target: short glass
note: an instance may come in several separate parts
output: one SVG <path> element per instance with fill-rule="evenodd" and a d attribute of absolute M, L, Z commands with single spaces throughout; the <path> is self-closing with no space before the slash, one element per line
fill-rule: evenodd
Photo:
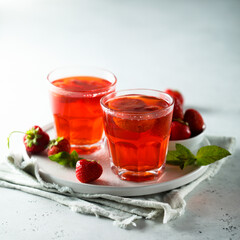
<path fill-rule="evenodd" d="M 133 89 L 129 90 L 123 90 L 109 94 L 102 98 L 100 102 L 104 112 L 104 126 L 105 132 L 108 142 L 112 169 L 121 179 L 126 180 L 140 182 L 140 181 L 155 180 L 160 177 L 165 167 L 166 155 L 168 147 L 172 117 L 174 102 L 171 96 L 161 91 L 146 89 Z"/>
<path fill-rule="evenodd" d="M 67 138 L 70 142 L 71 148 L 75 150 L 80 154 L 89 154 L 101 148 L 103 144 L 103 140 L 104 136 L 103 132 L 103 112 L 100 105 L 100 99 L 105 95 L 115 91 L 115 88 L 117 80 L 114 74 L 106 70 L 92 67 L 66 67 L 57 69 L 51 72 L 47 77 L 49 83 L 50 99 L 54 121 L 54 125 L 57 136 Z"/>

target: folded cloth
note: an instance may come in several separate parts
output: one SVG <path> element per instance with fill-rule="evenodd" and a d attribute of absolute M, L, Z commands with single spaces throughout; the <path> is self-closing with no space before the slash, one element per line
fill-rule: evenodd
<path fill-rule="evenodd" d="M 72 192 L 72 189 L 66 186 L 59 186 L 58 184 L 45 182 L 40 175 L 36 159 L 33 157 L 28 161 L 24 161 L 21 155 L 11 154 L 7 157 L 7 161 L 0 162 L 0 187 L 3 187 L 15 189 L 50 199 L 68 207 L 72 210 L 79 213 L 88 214 L 105 217 L 113 220 L 116 225 L 123 228 L 126 228 L 131 225 L 136 226 L 136 220 L 141 218 L 155 220 L 158 216 L 164 224 L 184 214 L 186 204 L 185 197 L 200 183 L 206 179 L 210 179 L 216 174 L 227 159 L 227 157 L 210 165 L 202 176 L 190 183 L 177 189 L 167 192 L 143 196 L 137 197 L 122 197 L 105 194 L 84 194 Z M 216 145 L 226 149 L 233 153 L 235 146 L 235 138 L 226 137 L 207 136 L 208 139 L 211 145 Z"/>

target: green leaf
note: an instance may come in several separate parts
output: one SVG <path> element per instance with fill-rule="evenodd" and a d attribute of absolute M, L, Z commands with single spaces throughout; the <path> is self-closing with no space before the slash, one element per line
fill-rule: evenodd
<path fill-rule="evenodd" d="M 183 160 L 194 159 L 195 157 L 190 150 L 181 144 L 176 144 L 176 151 L 177 151 L 179 155 L 178 158 L 182 159 Z"/>
<path fill-rule="evenodd" d="M 61 152 L 60 152 L 56 154 L 49 156 L 49 159 L 53 161 L 57 162 L 62 165 L 67 165 L 67 163 L 71 161 L 71 155 L 67 152 L 63 152 L 65 151 Z"/>
<path fill-rule="evenodd" d="M 71 156 L 72 160 L 78 161 L 79 160 L 78 153 L 74 150 L 73 152 L 72 150 Z"/>
<path fill-rule="evenodd" d="M 189 149 L 184 146 L 180 144 L 176 144 L 176 150 L 174 151 L 168 151 L 167 157 L 166 160 L 168 164 L 180 166 L 181 169 L 189 165 L 193 165 L 196 159 L 195 157 Z"/>
<path fill-rule="evenodd" d="M 167 162 L 171 164 L 178 165 L 177 163 L 179 163 L 180 159 L 178 158 L 179 154 L 177 151 L 168 151 L 166 159 Z M 174 164 L 175 163 L 177 164 Z"/>
<path fill-rule="evenodd" d="M 71 154 L 67 152 L 60 152 L 56 154 L 49 156 L 49 159 L 58 163 L 64 166 L 70 167 L 74 168 L 76 165 L 77 161 L 81 159 L 81 158 L 78 157 L 78 153 L 74 150 Z"/>
<path fill-rule="evenodd" d="M 196 165 L 200 166 L 205 165 L 207 165 L 219 160 L 230 155 L 231 155 L 231 153 L 225 149 L 218 146 L 212 145 L 208 146 L 206 146 L 199 149 L 196 156 Z"/>
<path fill-rule="evenodd" d="M 196 160 L 195 156 L 194 158 L 190 158 L 184 161 L 184 165 L 183 168 L 190 165 L 195 165 Z"/>
<path fill-rule="evenodd" d="M 195 165 L 199 166 L 208 165 L 212 163 L 230 155 L 231 155 L 229 151 L 223 148 L 214 145 L 208 146 L 203 147 L 199 149 L 196 156 L 187 148 L 184 146 L 180 144 L 176 144 L 176 150 L 174 151 L 168 151 L 168 153 L 166 159 L 167 164 L 176 165 L 180 167 L 182 169 L 187 166 L 190 165 Z"/>

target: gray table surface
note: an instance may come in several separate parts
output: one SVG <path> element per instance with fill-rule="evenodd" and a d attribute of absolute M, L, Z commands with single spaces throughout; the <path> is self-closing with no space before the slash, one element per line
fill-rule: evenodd
<path fill-rule="evenodd" d="M 124 230 L 112 225 L 112 220 L 74 213 L 67 208 L 49 200 L 10 189 L 0 188 L 0 239 L 114 239 L 124 239 L 128 237 L 132 239 L 220 239 L 240 239 L 240 166 L 239 159 L 240 149 L 238 143 L 240 139 L 240 93 L 240 1 L 197 1 L 177 0 L 173 1 L 141 0 L 119 1 L 111 0 L 64 0 L 11 1 L 0 0 L 0 69 L 1 135 L 0 139 L 2 160 L 6 152 L 6 138 L 12 130 L 25 130 L 34 124 L 43 125 L 52 121 L 47 90 L 46 79 L 47 73 L 56 67 L 70 65 L 91 65 L 106 68 L 115 73 L 118 79 L 118 89 L 135 88 L 152 88 L 162 90 L 169 88 L 179 89 L 184 95 L 186 108 L 193 107 L 199 110 L 204 117 L 207 127 L 207 134 L 237 137 L 237 150 L 229 161 L 211 181 L 205 181 L 187 196 L 187 205 L 185 215 L 167 224 L 150 221 L 139 221 L 136 228 Z"/>

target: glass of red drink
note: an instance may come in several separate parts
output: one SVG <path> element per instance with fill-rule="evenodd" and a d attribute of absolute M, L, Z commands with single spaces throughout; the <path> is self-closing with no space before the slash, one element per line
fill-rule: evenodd
<path fill-rule="evenodd" d="M 80 154 L 86 154 L 91 153 L 101 148 L 103 141 L 104 134 L 103 133 L 103 112 L 100 105 L 100 99 L 105 95 L 115 91 L 116 82 L 117 80 L 114 74 L 106 70 L 90 67 L 65 67 L 67 68 L 62 68 L 52 71 L 48 76 L 50 95 L 50 99 L 54 121 L 54 124 L 57 136 L 67 138 L 70 142 L 72 149 L 74 149 Z"/>
<path fill-rule="evenodd" d="M 108 142 L 112 169 L 121 179 L 140 182 L 140 181 L 153 180 L 157 179 L 163 171 L 165 166 L 165 160 L 168 147 L 174 102 L 171 96 L 161 91 L 144 89 L 134 89 L 130 90 L 124 90 L 112 93 L 107 95 L 101 99 L 101 103 L 104 113 L 104 126 L 105 132 Z"/>

